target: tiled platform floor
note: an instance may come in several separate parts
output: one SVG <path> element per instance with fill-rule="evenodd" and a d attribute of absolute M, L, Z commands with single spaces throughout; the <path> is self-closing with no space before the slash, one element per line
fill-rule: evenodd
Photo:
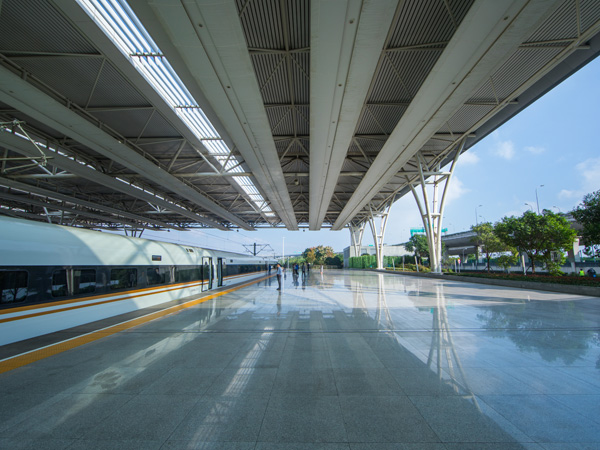
<path fill-rule="evenodd" d="M 450 450 L 479 449 L 600 449 L 600 299 L 374 273 L 327 271 L 296 282 L 288 275 L 282 292 L 275 291 L 276 282 L 262 282 L 170 316 L 0 375 L 0 449 L 327 449 L 378 450 L 399 449 Z"/>

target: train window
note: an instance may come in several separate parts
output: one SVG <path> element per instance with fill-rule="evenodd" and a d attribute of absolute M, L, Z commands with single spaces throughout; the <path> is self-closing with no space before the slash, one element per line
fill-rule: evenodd
<path fill-rule="evenodd" d="M 68 294 L 67 275 L 67 271 L 64 269 L 53 272 L 52 276 L 51 291 L 52 297 L 58 297 L 67 296 Z"/>
<path fill-rule="evenodd" d="M 118 289 L 131 287 L 135 287 L 137 284 L 137 269 L 133 268 L 123 268 L 121 269 L 112 269 L 110 273 L 111 273 L 111 277 L 109 285 L 111 289 Z"/>
<path fill-rule="evenodd" d="M 169 267 L 158 267 L 154 268 L 147 268 L 147 278 L 149 286 L 168 283 L 170 280 L 170 272 Z"/>
<path fill-rule="evenodd" d="M 74 283 L 74 294 L 78 294 L 91 293 L 95 292 L 96 288 L 96 270 L 92 269 L 74 269 L 73 274 L 75 282 Z"/>
<path fill-rule="evenodd" d="M 184 282 L 201 280 L 201 269 L 196 267 L 188 268 L 181 268 L 177 267 L 175 271 L 176 282 Z"/>
<path fill-rule="evenodd" d="M 0 299 L 0 303 L 4 304 L 7 303 L 16 303 L 25 301 L 28 293 L 28 273 L 25 271 L 2 271 L 0 274 L 0 290 L 1 294 Z"/>

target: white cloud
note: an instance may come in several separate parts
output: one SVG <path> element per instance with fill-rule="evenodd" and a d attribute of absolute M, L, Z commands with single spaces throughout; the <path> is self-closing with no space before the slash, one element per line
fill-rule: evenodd
<path fill-rule="evenodd" d="M 600 158 L 591 158 L 577 164 L 576 168 L 579 172 L 582 179 L 582 187 L 587 193 L 595 191 L 600 189 Z"/>
<path fill-rule="evenodd" d="M 528 152 L 537 155 L 544 153 L 547 150 L 543 147 L 528 146 L 524 149 Z"/>
<path fill-rule="evenodd" d="M 480 159 L 477 155 L 477 154 L 472 151 L 468 151 L 460 155 L 459 160 L 458 160 L 461 165 L 473 165 L 478 163 Z"/>
<path fill-rule="evenodd" d="M 582 197 L 581 191 L 573 190 L 568 190 L 564 189 L 559 192 L 558 197 L 561 200 L 570 200 L 576 198 Z"/>
<path fill-rule="evenodd" d="M 511 160 L 515 154 L 514 143 L 511 141 L 499 141 L 495 146 L 493 152 L 495 155 L 507 160 Z"/>
<path fill-rule="evenodd" d="M 470 189 L 466 188 L 462 182 L 457 176 L 453 176 L 450 182 L 448 189 L 446 201 L 449 203 L 453 201 L 461 198 L 466 193 L 470 192 Z"/>

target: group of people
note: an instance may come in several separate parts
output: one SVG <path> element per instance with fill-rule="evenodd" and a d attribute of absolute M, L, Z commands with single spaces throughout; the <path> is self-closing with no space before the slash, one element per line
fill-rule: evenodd
<path fill-rule="evenodd" d="M 588 276 L 596 278 L 596 273 L 595 269 L 591 268 L 587 271 Z M 585 273 L 583 269 L 580 269 L 579 276 L 583 277 L 584 275 L 585 277 Z"/>
<path fill-rule="evenodd" d="M 299 271 L 301 270 L 303 279 L 310 271 L 310 263 L 302 263 L 301 267 L 298 263 L 295 263 L 293 267 L 293 273 L 294 281 L 296 282 L 299 275 Z M 284 269 L 280 263 L 277 263 L 276 268 L 276 273 L 278 284 L 277 290 L 281 290 L 282 284 L 282 278 L 284 273 Z"/>

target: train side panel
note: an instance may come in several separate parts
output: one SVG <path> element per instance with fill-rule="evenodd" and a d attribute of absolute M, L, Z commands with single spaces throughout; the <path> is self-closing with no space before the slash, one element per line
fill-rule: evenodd
<path fill-rule="evenodd" d="M 4 217 L 0 217 L 0 288 L 3 296 L 0 305 L 0 345 L 11 343 L 66 329 L 179 299 L 199 296 L 209 289 L 241 283 L 265 276 L 272 261 L 233 253 L 152 241 L 148 240 Z"/>

